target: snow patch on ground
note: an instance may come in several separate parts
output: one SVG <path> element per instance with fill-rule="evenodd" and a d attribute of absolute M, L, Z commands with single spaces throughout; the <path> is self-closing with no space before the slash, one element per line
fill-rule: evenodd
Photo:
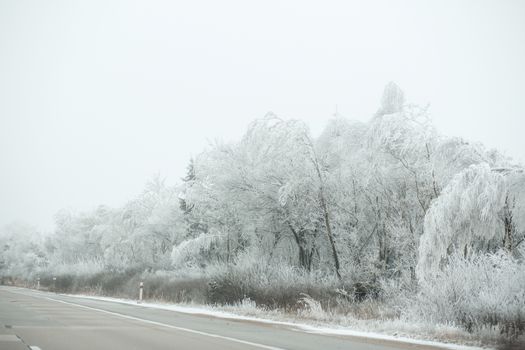
<path fill-rule="evenodd" d="M 203 315 L 226 319 L 230 319 L 271 324 L 280 325 L 309 333 L 345 336 L 374 339 L 386 341 L 391 341 L 430 346 L 454 350 L 488 350 L 485 348 L 438 342 L 434 341 L 422 340 L 399 336 L 394 336 L 371 332 L 360 331 L 339 327 L 334 327 L 316 326 L 307 324 L 281 321 L 249 316 L 245 316 L 216 309 L 210 306 L 192 306 L 173 304 L 145 302 L 139 303 L 135 300 L 107 297 L 87 295 L 69 294 L 63 294 L 64 296 L 88 299 L 132 305 L 137 306 L 171 311 L 188 314 Z"/>

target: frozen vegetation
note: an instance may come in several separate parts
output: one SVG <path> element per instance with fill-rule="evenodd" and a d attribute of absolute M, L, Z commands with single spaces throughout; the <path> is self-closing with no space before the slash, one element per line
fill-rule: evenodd
<path fill-rule="evenodd" d="M 0 274 L 3 282 L 34 286 L 38 277 L 42 288 L 72 293 L 86 293 L 135 298 L 139 281 L 144 281 L 146 298 L 181 303 L 208 304 L 226 308 L 247 303 L 267 314 L 276 312 L 291 317 L 308 318 L 360 329 L 406 334 L 451 341 L 450 332 L 461 334 L 459 341 L 492 343 L 523 338 L 525 327 L 525 169 L 497 151 L 458 138 L 440 135 L 433 127 L 426 108 L 406 103 L 402 92 L 393 82 L 386 86 L 379 111 L 366 123 L 335 117 L 318 137 L 313 137 L 302 121 L 281 119 L 271 114 L 252 123 L 240 141 L 231 144 L 215 143 L 192 159 L 180 184 L 171 187 L 157 177 L 147 184 L 143 192 L 120 208 L 99 207 L 88 213 L 59 212 L 55 218 L 55 231 L 42 235 L 34 228 L 15 223 L 1 230 Z"/>

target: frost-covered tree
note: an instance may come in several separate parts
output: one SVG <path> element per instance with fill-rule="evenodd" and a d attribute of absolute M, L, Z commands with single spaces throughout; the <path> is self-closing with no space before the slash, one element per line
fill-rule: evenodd
<path fill-rule="evenodd" d="M 424 233 L 421 238 L 419 249 L 418 274 L 422 279 L 428 274 L 438 270 L 441 262 L 451 253 L 459 251 L 466 257 L 470 256 L 474 251 L 489 250 L 495 243 L 495 239 L 499 240 L 504 236 L 499 216 L 505 204 L 506 188 L 505 179 L 499 173 L 492 171 L 487 163 L 477 165 L 473 165 L 461 172 L 452 179 L 439 198 L 434 201 L 425 218 Z"/>
<path fill-rule="evenodd" d="M 393 82 L 389 82 L 385 87 L 381 100 L 381 106 L 376 115 L 382 115 L 396 113 L 400 112 L 403 108 L 405 101 L 404 93 L 401 89 L 397 84 Z"/>
<path fill-rule="evenodd" d="M 121 243 L 127 247 L 132 257 L 131 264 L 152 267 L 169 267 L 172 247 L 185 237 L 186 224 L 182 218 L 182 212 L 179 201 L 178 192 L 176 188 L 166 186 L 164 180 L 157 176 L 151 181 L 147 183 L 144 191 L 134 200 L 127 203 L 122 210 L 121 225 L 124 231 Z"/>
<path fill-rule="evenodd" d="M 328 244 L 337 274 L 339 269 L 338 257 L 330 220 L 326 171 L 321 159 L 317 155 L 314 143 L 305 124 L 297 121 L 284 121 L 272 115 L 254 122 L 240 142 L 236 144 L 217 144 L 210 150 L 198 156 L 195 161 L 195 180 L 184 192 L 185 202 L 192 206 L 193 214 L 201 217 L 210 231 L 221 232 L 224 241 L 223 253 L 228 261 L 231 254 L 237 254 L 256 242 L 271 256 L 283 240 L 288 238 L 295 243 L 298 253 L 300 266 L 310 271 L 314 257 L 319 254 L 319 245 Z"/>
<path fill-rule="evenodd" d="M 109 270 L 122 270 L 133 267 L 138 267 L 154 269 L 170 267 L 170 256 L 172 247 L 183 239 L 187 223 L 182 218 L 183 212 L 180 207 L 177 188 L 166 186 L 163 180 L 157 177 L 146 184 L 145 190 L 138 196 L 120 208 L 110 208 L 106 206 L 99 206 L 95 210 L 78 213 L 62 210 L 56 216 L 55 231 L 47 238 L 46 247 L 51 265 L 55 266 L 76 264 L 80 263 L 106 266 Z"/>
<path fill-rule="evenodd" d="M 502 244 L 505 250 L 512 254 L 516 254 L 516 250 L 525 240 L 525 173 L 523 168 L 519 167 L 511 168 L 499 168 L 498 171 L 505 177 L 507 191 L 505 197 L 505 202 L 502 210 L 500 214 L 500 218 L 503 224 L 504 230 L 504 234 Z"/>
<path fill-rule="evenodd" d="M 28 277 L 34 274 L 42 268 L 46 266 L 47 262 L 44 246 L 44 237 L 36 228 L 21 222 L 14 222 L 0 229 L 0 276 L 19 277 Z"/>

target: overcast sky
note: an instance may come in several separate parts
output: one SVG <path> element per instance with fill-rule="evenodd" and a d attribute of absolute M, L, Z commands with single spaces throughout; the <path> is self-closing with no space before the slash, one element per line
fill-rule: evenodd
<path fill-rule="evenodd" d="M 60 208 L 90 209 L 99 204 L 120 205 L 140 192 L 146 181 L 158 172 L 172 185 L 183 175 L 189 158 L 204 148 L 210 139 L 234 140 L 240 137 L 250 121 L 272 111 L 282 117 L 304 119 L 317 135 L 338 106 L 339 112 L 350 119 L 368 120 L 377 109 L 384 85 L 392 79 L 405 90 L 408 102 L 430 103 L 433 119 L 441 132 L 481 142 L 504 151 L 523 162 L 525 158 L 525 1 L 506 1 L 294 1 L 46 1 L 0 0 L 0 226 L 17 219 L 51 230 L 54 215 Z"/>

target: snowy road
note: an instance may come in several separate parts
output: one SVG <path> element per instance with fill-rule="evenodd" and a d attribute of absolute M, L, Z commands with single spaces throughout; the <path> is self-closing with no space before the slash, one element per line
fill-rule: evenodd
<path fill-rule="evenodd" d="M 224 319 L 203 315 L 191 315 L 177 312 L 91 299 L 76 298 L 18 288 L 1 286 L 0 291 L 0 349 L 5 350 L 30 349 L 38 350 L 87 349 L 109 350 L 152 349 L 211 349 L 215 350 L 228 349 L 324 349 L 386 350 L 391 349 L 434 349 L 430 346 L 410 344 L 373 339 L 312 334 L 288 327 L 243 320 Z"/>

